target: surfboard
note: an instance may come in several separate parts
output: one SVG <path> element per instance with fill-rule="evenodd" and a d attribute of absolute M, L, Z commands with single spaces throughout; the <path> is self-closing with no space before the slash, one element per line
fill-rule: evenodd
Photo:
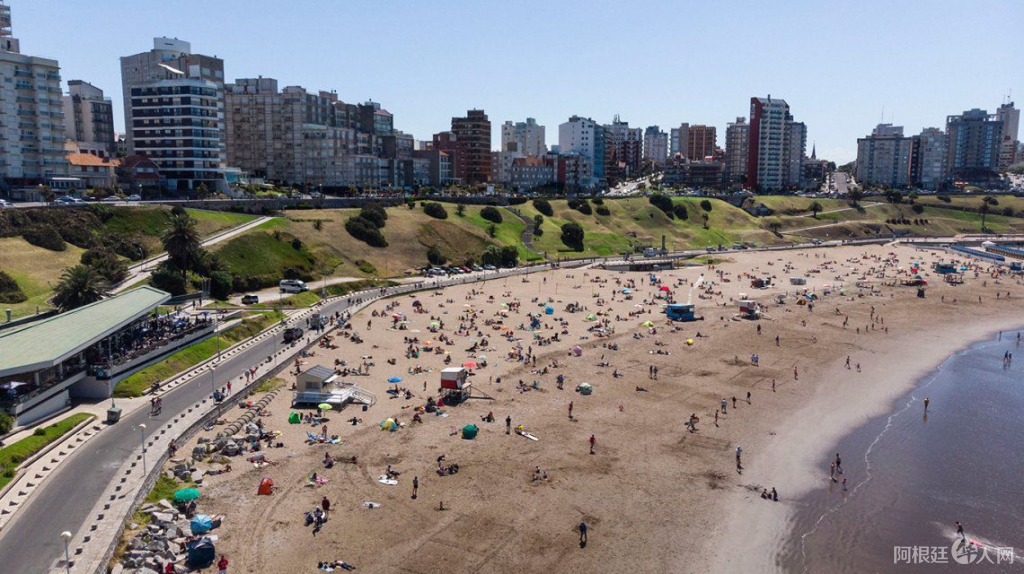
<path fill-rule="evenodd" d="M 539 441 L 538 437 L 530 433 L 526 432 L 523 432 L 519 435 L 534 441 Z"/>

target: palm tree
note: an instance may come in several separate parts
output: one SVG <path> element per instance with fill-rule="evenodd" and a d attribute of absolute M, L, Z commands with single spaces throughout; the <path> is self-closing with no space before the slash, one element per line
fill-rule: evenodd
<path fill-rule="evenodd" d="M 60 311 L 68 311 L 100 300 L 108 294 L 109 285 L 106 280 L 90 267 L 81 264 L 64 269 L 59 283 L 57 284 L 52 302 Z"/>
<path fill-rule="evenodd" d="M 201 249 L 200 237 L 196 225 L 196 221 L 187 214 L 171 216 L 168 225 L 161 238 L 164 249 L 167 253 L 170 263 L 185 273 L 197 262 Z"/>

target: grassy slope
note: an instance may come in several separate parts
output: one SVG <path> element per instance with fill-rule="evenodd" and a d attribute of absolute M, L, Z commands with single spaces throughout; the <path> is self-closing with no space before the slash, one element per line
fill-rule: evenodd
<path fill-rule="evenodd" d="M 0 450 L 0 488 L 4 487 L 14 476 L 14 471 L 19 464 L 49 444 L 57 440 L 81 422 L 94 416 L 87 413 L 79 413 L 53 424 L 37 429 L 34 434 L 1 449 Z"/>
<path fill-rule="evenodd" d="M 226 242 L 216 250 L 218 257 L 232 275 L 245 276 L 249 275 L 279 277 L 283 269 L 291 267 L 312 272 L 314 268 L 314 258 L 309 250 L 304 246 L 297 250 L 291 244 L 292 236 L 283 232 L 279 241 L 270 232 L 259 230 L 243 234 Z"/>
<path fill-rule="evenodd" d="M 0 238 L 0 268 L 13 277 L 28 298 L 24 303 L 0 305 L 0 307 L 11 309 L 15 318 L 33 314 L 37 306 L 42 310 L 51 308 L 46 303 L 53 292 L 48 284 L 56 284 L 64 268 L 78 264 L 83 250 L 69 244 L 64 252 L 56 252 L 31 245 L 19 237 L 14 238 Z"/>
<path fill-rule="evenodd" d="M 939 200 L 937 196 L 932 195 L 920 196 L 915 202 L 925 205 L 934 205 L 940 207 L 956 207 L 961 208 L 965 207 L 976 209 L 981 205 L 984 194 L 979 194 L 968 196 L 950 196 L 950 202 L 948 203 Z M 1024 197 L 1020 197 L 1000 195 L 1001 196 L 993 196 L 999 203 L 994 206 L 989 206 L 993 213 L 1001 213 L 1005 207 L 1011 207 L 1014 211 L 1016 215 L 1024 214 Z"/>
<path fill-rule="evenodd" d="M 170 217 L 170 209 L 164 206 L 150 207 L 126 207 L 110 208 L 114 215 L 104 223 L 105 230 L 124 235 L 138 234 L 151 253 L 155 254 L 162 251 L 160 236 L 165 228 Z M 189 209 L 188 213 L 197 220 L 197 227 L 201 237 L 209 237 L 219 232 L 245 223 L 256 218 L 250 215 Z"/>
<path fill-rule="evenodd" d="M 162 361 L 145 368 L 118 382 L 114 391 L 114 397 L 138 397 L 155 382 L 162 381 L 180 372 L 198 364 L 216 355 L 218 347 L 217 337 L 215 336 L 177 351 Z M 272 324 L 282 320 L 284 315 L 279 312 L 256 312 L 241 324 L 226 330 L 220 334 L 220 349 L 225 350 L 234 344 L 254 336 Z"/>
<path fill-rule="evenodd" d="M 701 217 L 700 198 L 673 198 L 676 203 L 686 205 L 689 215 L 687 221 L 671 220 L 662 212 L 650 204 L 646 198 L 629 198 L 617 200 L 604 200 L 610 212 L 609 216 L 585 215 L 569 208 L 565 200 L 550 201 L 554 212 L 554 217 L 545 217 L 542 236 L 534 238 L 534 246 L 553 255 L 559 253 L 568 256 L 609 255 L 631 250 L 633 244 L 660 246 L 661 236 L 665 234 L 667 247 L 677 249 L 694 248 L 720 244 L 730 244 L 736 241 L 752 241 L 758 244 L 778 242 L 774 235 L 760 228 L 761 222 L 739 209 L 719 200 L 710 200 L 713 206 L 709 214 L 708 229 L 704 229 Z M 560 226 L 568 222 L 577 222 L 585 228 L 585 251 L 579 254 L 567 250 L 560 238 Z M 530 202 L 519 207 L 529 218 L 539 214 Z M 629 237 L 626 233 L 636 233 L 636 238 Z"/>

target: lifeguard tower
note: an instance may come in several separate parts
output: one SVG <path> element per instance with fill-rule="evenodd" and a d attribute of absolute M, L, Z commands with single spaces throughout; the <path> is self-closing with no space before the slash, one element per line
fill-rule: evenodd
<path fill-rule="evenodd" d="M 461 402 L 468 398 L 471 394 L 472 385 L 468 381 L 468 370 L 463 367 L 452 367 L 441 370 L 441 392 L 446 404 L 456 404 Z"/>

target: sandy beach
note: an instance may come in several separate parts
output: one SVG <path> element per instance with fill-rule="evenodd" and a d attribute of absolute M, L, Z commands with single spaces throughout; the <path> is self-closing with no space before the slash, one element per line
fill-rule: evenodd
<path fill-rule="evenodd" d="M 355 407 L 328 414 L 328 435 L 338 435 L 342 444 L 306 444 L 307 432 L 319 433 L 324 423 L 288 425 L 290 408 L 291 392 L 280 393 L 262 420 L 284 446 L 264 450 L 274 463 L 260 468 L 234 457 L 231 472 L 205 478 L 198 510 L 226 516 L 216 548 L 231 559 L 234 572 L 317 572 L 317 561 L 342 559 L 366 572 L 780 572 L 775 557 L 793 511 L 790 501 L 826 483 L 830 445 L 890 403 L 951 353 L 996 330 L 1018 328 L 1023 291 L 1017 278 L 991 276 L 986 263 L 965 273 L 962 285 L 948 285 L 931 268 L 934 261 L 954 259 L 950 254 L 901 246 L 860 247 L 729 254 L 722 262 L 649 274 L 586 269 L 553 271 L 377 301 L 352 318 L 350 329 L 365 341 L 359 345 L 335 336 L 338 349 L 316 348 L 298 367 L 372 364 L 367 375 L 341 377 L 375 393 L 379 401 L 365 412 Z M 414 409 L 436 394 L 446 350 L 453 366 L 477 361 L 470 380 L 481 396 L 413 422 Z M 667 292 L 683 304 L 691 297 L 704 321 L 671 324 L 660 310 Z M 326 497 L 331 501 L 330 518 L 315 536 L 303 517 Z M 761 320 L 735 319 L 742 294 L 765 307 Z M 911 278 L 913 261 L 928 284 L 926 299 L 898 281 Z M 535 441 L 506 431 L 505 417 L 539 438 Z M 395 487 L 377 482 L 388 465 L 399 473 Z M 471 422 L 481 429 L 474 440 L 463 440 L 457 431 Z M 255 495 L 262 477 L 274 479 L 274 495 Z M 393 376 L 412 396 L 388 398 Z M 381 432 L 378 424 L 390 416 L 403 426 L 395 432 Z M 442 476 L 436 471 L 441 454 L 444 466 L 457 462 L 459 473 Z M 751 277 L 774 277 L 768 289 L 751 288 Z M 588 544 L 582 548 L 576 528 L 582 520 L 588 525 Z M 819 298 L 799 306 L 797 291 L 806 288 Z M 355 456 L 358 463 L 321 464 L 326 452 L 339 461 Z M 776 488 L 780 502 L 763 501 L 760 492 Z M 700 419 L 693 433 L 685 427 L 692 412 Z M 593 386 L 589 397 L 574 390 L 583 382 Z M 540 328 L 530 331 L 530 314 L 539 314 Z M 288 385 L 295 381 L 295 368 L 281 375 Z M 790 285 L 793 276 L 807 277 L 806 286 Z M 307 486 L 314 471 L 326 484 Z M 736 467 L 736 446 L 742 447 L 742 470 Z M 418 497 L 411 499 L 413 478 L 418 477 Z M 494 423 L 480 420 L 492 411 Z M 430 333 L 433 320 L 444 325 Z M 207 461 L 198 468 L 220 468 Z"/>

